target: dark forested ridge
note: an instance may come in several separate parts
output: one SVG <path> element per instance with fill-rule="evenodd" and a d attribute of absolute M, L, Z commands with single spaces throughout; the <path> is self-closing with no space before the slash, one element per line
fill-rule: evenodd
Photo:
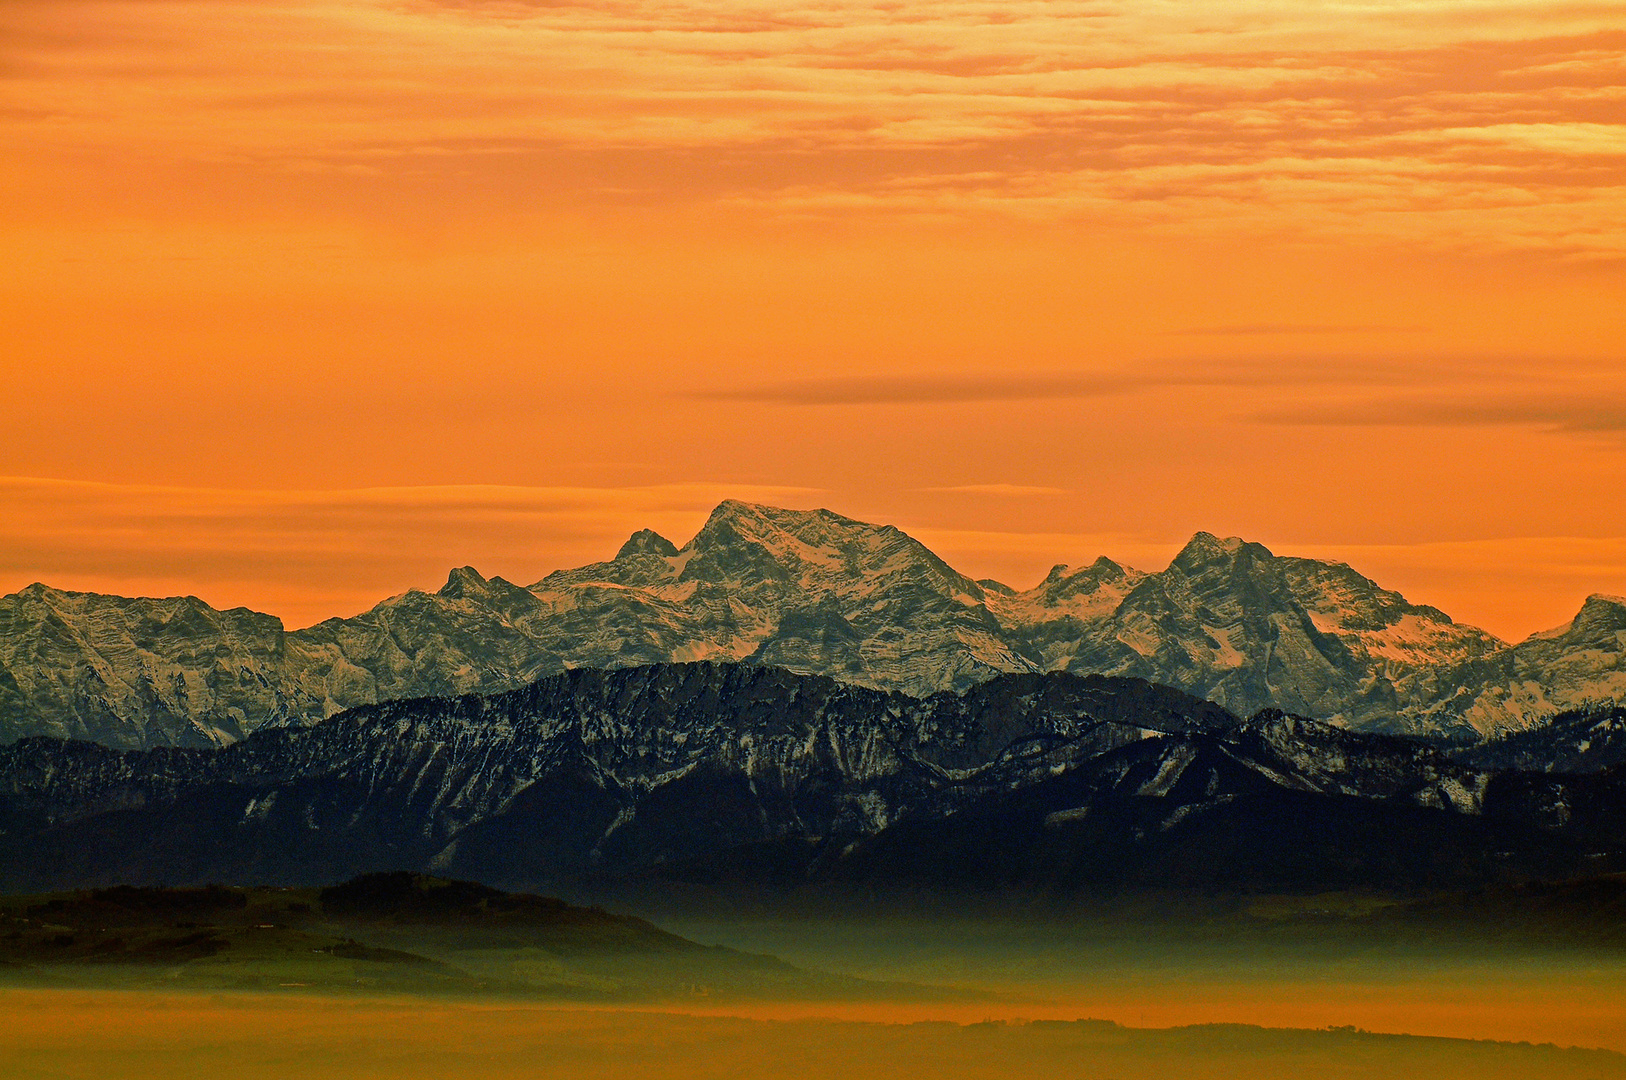
<path fill-rule="evenodd" d="M 1455 755 L 1461 761 L 1481 767 L 1556 772 L 1593 772 L 1626 763 L 1626 709 L 1618 705 L 1601 705 L 1562 712 L 1522 730 L 1505 733 L 1499 737 L 1460 748 Z"/>
<path fill-rule="evenodd" d="M 412 869 L 531 888 L 634 875 L 795 888 L 810 882 L 1014 890 L 1059 895 L 1140 887 L 1310 889 L 1359 885 L 1400 890 L 1570 876 L 1621 868 L 1626 806 L 1620 767 L 1582 775 L 1480 768 L 1413 739 L 1357 733 L 1269 710 L 1243 721 L 1215 705 L 1142 680 L 1056 673 L 999 676 L 963 692 L 912 698 L 769 667 L 705 662 L 569 672 L 505 694 L 397 701 L 350 710 L 315 725 L 271 728 L 219 749 L 122 750 L 39 737 L 0 747 L 0 884 L 9 890 L 116 884 L 234 882 L 324 883 L 368 871 Z"/>

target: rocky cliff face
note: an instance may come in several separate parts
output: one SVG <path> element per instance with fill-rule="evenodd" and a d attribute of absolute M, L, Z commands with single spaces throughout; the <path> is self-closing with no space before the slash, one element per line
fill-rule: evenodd
<path fill-rule="evenodd" d="M 394 867 L 526 885 L 660 872 L 708 881 L 741 874 L 775 880 L 912 880 L 997 888 L 1018 855 L 1032 873 L 1073 872 L 1064 890 L 1119 884 L 1329 885 L 1353 882 L 1373 859 L 1387 868 L 1368 882 L 1399 887 L 1605 870 L 1621 862 L 1622 784 L 1616 779 L 1494 773 L 1460 763 L 1417 741 L 1356 733 L 1271 711 L 1243 723 L 1216 706 L 1141 680 L 1063 674 L 998 676 L 964 693 L 916 699 L 756 665 L 706 663 L 573 671 L 507 694 L 391 702 L 349 711 L 312 726 L 266 729 L 224 748 L 129 751 L 35 737 L 0 749 L 0 885 L 14 890 L 121 882 L 243 880 L 305 884 Z"/>
<path fill-rule="evenodd" d="M 1626 598 L 1596 595 L 1588 598 L 1574 620 L 1566 626 L 1534 635 L 1522 643 L 1483 653 L 1432 674 L 1431 693 L 1414 713 L 1418 723 L 1436 727 L 1464 725 L 1486 732 L 1518 730 L 1554 713 L 1626 700 Z"/>
<path fill-rule="evenodd" d="M 1261 545 L 1199 533 L 1161 574 L 1102 577 L 1109 588 L 1120 593 L 1085 618 L 1073 618 L 1069 633 L 1048 632 L 1041 648 L 1043 666 L 1135 676 L 1168 683 L 1217 702 L 1243 715 L 1271 706 L 1356 727 L 1400 727 L 1431 691 L 1429 674 L 1442 665 L 1484 655 L 1501 644 L 1485 632 L 1454 623 L 1439 610 L 1413 605 L 1341 564 L 1277 557 Z M 1031 627 L 1048 627 L 1028 607 L 1026 623 L 1013 621 L 1012 632 L 1020 637 Z"/>
<path fill-rule="evenodd" d="M 0 739 L 37 733 L 108 741 L 113 745 L 213 744 L 233 741 L 266 722 L 288 715 L 285 691 L 286 636 L 278 619 L 242 609 L 220 612 L 193 598 L 137 599 L 63 592 L 36 585 L 0 600 Z"/>
<path fill-rule="evenodd" d="M 1032 590 L 970 580 L 898 529 L 854 521 L 826 511 L 793 511 L 726 501 L 682 548 L 647 530 L 632 536 L 613 560 L 552 574 L 527 588 L 461 568 L 435 593 L 409 592 L 360 615 L 286 633 L 274 618 L 242 610 L 218 612 L 194 599 L 140 600 L 67 593 L 36 586 L 0 600 L 0 742 L 37 734 L 90 739 L 121 747 L 221 744 L 267 724 L 314 722 L 349 707 L 422 695 L 501 691 L 568 669 L 713 659 L 769 664 L 916 696 L 969 686 L 1002 672 L 1064 671 L 1132 676 L 1172 685 L 1246 715 L 1269 706 L 1360 729 L 1457 733 L 1462 736 L 1526 725 L 1555 710 L 1626 694 L 1626 604 L 1595 597 L 1570 628 L 1512 646 L 1380 587 L 1343 564 L 1276 556 L 1260 545 L 1198 533 L 1165 572 L 1145 574 L 1102 559 L 1082 569 L 1057 568 Z"/>
<path fill-rule="evenodd" d="M 488 875 L 496 864 L 538 873 L 641 866 L 766 839 L 869 834 L 953 790 L 963 796 L 1020 784 L 1085 756 L 1163 732 L 1221 729 L 1237 722 L 1222 709 L 1161 686 L 1099 677 L 1002 676 L 963 694 L 916 699 L 754 665 L 698 663 L 603 671 L 582 668 L 503 695 L 391 702 L 350 711 L 313 726 L 269 729 L 218 750 L 122 750 L 34 737 L 0 749 L 0 833 L 10 845 L 13 877 L 29 867 L 91 881 L 103 863 L 113 878 L 139 861 L 144 877 L 209 873 L 328 876 L 394 863 Z"/>

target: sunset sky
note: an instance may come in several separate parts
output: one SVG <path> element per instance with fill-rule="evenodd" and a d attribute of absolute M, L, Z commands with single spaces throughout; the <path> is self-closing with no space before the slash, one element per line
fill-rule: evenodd
<path fill-rule="evenodd" d="M 631 530 L 648 525 L 683 543 L 722 497 L 833 510 L 902 527 L 970 574 L 1030 587 L 1052 564 L 1106 555 L 1154 571 L 1197 529 L 1257 540 L 1282 553 L 1341 559 L 1409 597 L 1513 639 L 1569 620 L 1589 592 L 1626 593 L 1626 20 L 1619 0 L 870 0 L 491 0 L 3 0 L 0 35 L 0 593 L 31 583 L 253 606 L 299 626 L 443 580 L 455 564 L 529 584 L 553 569 L 608 557 Z"/>

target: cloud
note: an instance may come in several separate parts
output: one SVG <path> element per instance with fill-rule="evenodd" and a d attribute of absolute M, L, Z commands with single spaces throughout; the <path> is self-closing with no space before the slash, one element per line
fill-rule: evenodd
<path fill-rule="evenodd" d="M 1557 433 L 1580 434 L 1610 434 L 1626 432 L 1626 393 L 1616 391 L 1599 395 L 1547 396 L 1464 394 L 1452 396 L 1398 397 L 1292 406 L 1260 412 L 1255 419 L 1269 424 L 1335 426 L 1440 426 L 1444 427 L 1533 426 Z"/>
<path fill-rule="evenodd" d="M 1414 333 L 1424 332 L 1429 328 L 1422 326 L 1398 326 L 1388 325 L 1260 323 L 1193 327 L 1168 330 L 1163 333 L 1173 336 L 1241 336 L 1266 335 L 1379 334 Z"/>
<path fill-rule="evenodd" d="M 1540 357 L 1321 354 L 1305 353 L 1195 360 L 1150 361 L 1103 372 L 996 372 L 853 376 L 783 380 L 753 385 L 696 389 L 681 395 L 692 399 L 791 406 L 909 405 L 1078 400 L 1182 388 L 1250 388 L 1284 390 L 1333 387 L 1470 388 L 1488 383 L 1504 386 L 1540 386 L 1553 370 L 1575 369 L 1577 361 L 1556 362 Z M 1260 414 L 1272 422 L 1286 422 L 1298 412 Z M 1349 408 L 1358 412 L 1359 406 L 1332 405 L 1329 409 Z"/>
<path fill-rule="evenodd" d="M 1093 397 L 1124 393 L 1144 386 L 1144 380 L 1129 375 L 1055 374 L 989 374 L 966 375 L 856 376 L 793 380 L 751 387 L 714 389 L 692 392 L 691 397 L 709 400 L 809 406 L 895 404 L 942 404 L 1003 401 L 1048 400 Z"/>
<path fill-rule="evenodd" d="M 960 494 L 970 494 L 1017 498 L 1055 496 L 1073 494 L 1070 490 L 1056 487 L 1021 485 L 1005 483 L 993 483 L 921 488 L 922 492 Z"/>
<path fill-rule="evenodd" d="M 9 91 L 0 140 L 13 154 L 98 153 L 137 162 L 234 163 L 249 175 L 366 165 L 383 193 L 393 184 L 457 182 L 473 214 L 512 197 L 505 178 L 519 168 L 515 189 L 614 200 L 620 174 L 652 201 L 811 216 L 1007 215 L 1193 234 L 1374 239 L 1593 258 L 1626 258 L 1618 179 L 1626 157 L 1619 116 L 1625 38 L 1615 4 L 1498 1 L 1427 8 L 1397 1 L 1331 9 L 1275 0 L 1231 0 L 1199 7 L 1076 0 L 870 4 L 849 0 L 653 4 L 616 0 L 587 3 L 152 3 L 28 0 L 0 7 L 0 58 Z M 523 146 L 518 163 L 457 146 Z"/>

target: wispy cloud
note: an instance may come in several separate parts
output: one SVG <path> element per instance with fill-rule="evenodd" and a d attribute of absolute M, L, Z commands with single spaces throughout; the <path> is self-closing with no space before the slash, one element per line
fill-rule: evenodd
<path fill-rule="evenodd" d="M 1524 425 L 1561 433 L 1580 434 L 1611 434 L 1626 432 L 1626 393 L 1617 390 L 1612 393 L 1580 395 L 1487 394 L 1472 392 L 1450 396 L 1410 396 L 1296 405 L 1261 412 L 1257 417 L 1262 422 L 1285 425 L 1364 426 L 1425 426 L 1466 427 Z"/>
<path fill-rule="evenodd" d="M 755 386 L 694 391 L 691 396 L 702 399 L 787 405 L 943 404 L 981 402 L 1070 399 L 1120 394 L 1143 387 L 1145 380 L 1131 375 L 1055 374 L 989 374 L 966 375 L 858 376 L 792 380 Z"/>
<path fill-rule="evenodd" d="M 1069 0 L 754 3 L 547 2 L 168 3 L 16 0 L 0 10 L 0 55 L 11 105 L 0 121 L 0 146 L 64 154 L 93 148 L 146 158 L 230 163 L 247 172 L 367 169 L 381 184 L 463 178 L 466 190 L 496 192 L 516 170 L 534 191 L 598 198 L 635 189 L 648 199 L 794 214 L 1002 214 L 1201 233 L 1359 236 L 1606 258 L 1626 257 L 1626 221 L 1617 192 L 1626 151 L 1620 118 L 1625 33 L 1611 2 L 1380 3 L 1333 8 L 1274 0 L 1233 0 L 1201 6 Z"/>
<path fill-rule="evenodd" d="M 1378 356 L 1307 352 L 1207 360 L 1148 361 L 1114 370 L 1089 372 L 994 372 L 852 376 L 780 380 L 752 385 L 703 388 L 684 393 L 694 399 L 789 406 L 920 405 L 1092 399 L 1161 390 L 1203 388 L 1256 388 L 1262 390 L 1322 390 L 1321 404 L 1293 406 L 1257 417 L 1279 424 L 1320 415 L 1365 415 L 1365 399 L 1326 402 L 1325 392 L 1370 393 L 1373 387 L 1436 392 L 1461 398 L 1493 388 L 1501 394 L 1530 394 L 1550 385 L 1555 370 L 1573 375 L 1586 365 L 1572 360 L 1563 366 L 1541 357 L 1498 357 L 1402 355 Z"/>
<path fill-rule="evenodd" d="M 1394 326 L 1390 325 L 1258 323 L 1192 327 L 1167 330 L 1165 334 L 1172 336 L 1258 336 L 1281 335 L 1381 334 L 1421 333 L 1428 329 L 1423 326 Z"/>
<path fill-rule="evenodd" d="M 1070 490 L 1062 488 L 1004 483 L 991 483 L 921 488 L 923 492 L 938 493 L 984 495 L 989 496 L 1017 498 L 1057 496 L 1072 494 Z"/>

